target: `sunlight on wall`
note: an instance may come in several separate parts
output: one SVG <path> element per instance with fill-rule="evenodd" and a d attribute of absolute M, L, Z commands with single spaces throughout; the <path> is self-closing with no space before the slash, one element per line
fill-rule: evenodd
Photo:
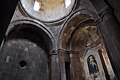
<path fill-rule="evenodd" d="M 39 11 L 40 7 L 41 6 L 39 2 L 35 1 L 33 9 L 36 11 Z"/>
<path fill-rule="evenodd" d="M 65 0 L 65 6 L 66 8 L 70 6 L 71 2 L 71 0 Z"/>

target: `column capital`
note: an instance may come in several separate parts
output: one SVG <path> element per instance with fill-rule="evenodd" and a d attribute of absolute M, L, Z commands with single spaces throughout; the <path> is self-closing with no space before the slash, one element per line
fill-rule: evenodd
<path fill-rule="evenodd" d="M 51 50 L 49 53 L 50 56 L 55 55 L 57 55 L 57 51 L 55 50 Z"/>
<path fill-rule="evenodd" d="M 66 53 L 70 54 L 71 50 L 61 49 L 63 48 L 57 50 L 58 54 L 59 53 L 63 52 L 61 53 Z"/>

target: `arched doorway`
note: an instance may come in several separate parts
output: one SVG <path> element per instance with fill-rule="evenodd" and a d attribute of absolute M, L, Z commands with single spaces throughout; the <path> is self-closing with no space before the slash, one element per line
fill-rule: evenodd
<path fill-rule="evenodd" d="M 60 43 L 61 52 L 62 56 L 61 57 L 62 61 L 60 61 L 65 63 L 68 62 L 70 63 L 69 67 L 70 75 L 67 71 L 66 64 L 63 66 L 61 67 L 66 67 L 62 69 L 64 70 L 67 76 L 66 76 L 66 80 L 89 80 L 86 75 L 87 74 L 85 69 L 86 69 L 84 64 L 87 63 L 87 58 L 85 63 L 85 61 L 86 51 L 91 48 L 96 50 L 95 51 L 99 54 L 97 56 L 100 56 L 99 62 L 102 64 L 97 63 L 96 64 L 98 64 L 98 71 L 103 70 L 102 71 L 99 76 L 100 77 L 102 75 L 103 78 L 101 79 L 101 77 L 99 80 L 109 80 L 115 77 L 111 65 L 109 61 L 108 55 L 106 58 L 100 58 L 106 56 L 103 54 L 107 54 L 105 50 L 104 43 L 102 39 L 101 35 L 99 31 L 99 28 L 94 24 L 94 20 L 97 19 L 93 16 L 89 15 L 90 13 L 91 12 L 86 13 L 82 13 L 82 10 L 81 12 L 77 12 L 72 15 L 66 22 L 64 26 L 63 31 L 61 32 L 60 41 L 61 45 Z M 91 79 L 92 80 L 97 80 L 96 75 L 95 78 Z M 101 53 L 99 53 L 99 50 L 103 50 L 103 52 Z M 94 56 L 95 60 L 96 58 L 96 56 Z M 87 71 L 89 72 L 89 68 Z M 102 56 L 99 55 L 102 54 Z M 105 63 L 108 62 L 108 64 Z M 109 71 L 110 68 L 110 73 Z M 104 47 L 104 51 L 103 49 Z M 64 62 L 63 60 L 64 58 Z M 97 62 L 97 60 L 95 61 Z M 109 65 L 109 69 L 108 67 Z M 69 76 L 68 78 L 68 74 Z M 100 67 L 100 70 L 99 69 Z"/>
<path fill-rule="evenodd" d="M 51 59 L 49 55 L 50 50 L 53 49 L 53 43 L 51 39 L 44 30 L 41 29 L 34 25 L 30 24 L 17 24 L 9 31 L 7 36 L 5 40 L 4 41 L 3 45 L 0 52 L 0 80 L 51 80 Z"/>

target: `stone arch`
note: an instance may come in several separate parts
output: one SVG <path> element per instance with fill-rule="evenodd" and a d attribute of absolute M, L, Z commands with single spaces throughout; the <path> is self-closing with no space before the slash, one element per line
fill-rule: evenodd
<path fill-rule="evenodd" d="M 51 41 L 47 43 L 50 43 L 51 48 L 50 46 L 51 51 L 49 52 L 57 50 L 56 49 L 56 41 L 53 34 L 52 33 L 48 27 L 43 24 L 43 23 L 32 20 L 26 19 L 20 19 L 22 20 L 18 20 L 11 22 L 5 34 L 6 38 L 8 36 L 11 31 L 15 29 L 19 29 L 20 28 L 16 25 L 30 25 L 34 27 L 29 27 L 36 30 L 38 29 L 38 32 L 40 30 L 44 32 L 40 34 L 45 35 L 46 35 L 47 39 L 48 39 Z M 22 28 L 20 29 L 25 28 L 25 26 L 24 27 L 20 27 Z M 27 28 L 30 28 L 28 27 L 30 26 L 26 27 Z"/>
<path fill-rule="evenodd" d="M 55 39 L 52 33 L 46 26 L 41 23 L 38 23 L 34 21 L 26 20 L 18 20 L 10 23 L 8 30 L 7 28 L 6 37 L 4 40 L 3 44 L 1 48 L 1 59 L 6 58 L 6 62 L 11 64 L 10 65 L 10 67 L 7 67 L 4 61 L 1 62 L 5 68 L 4 69 L 1 73 L 4 73 L 5 75 L 9 75 L 10 80 L 14 80 L 17 77 L 21 76 L 21 78 L 30 80 L 34 79 L 35 80 L 43 79 L 46 80 L 52 80 L 52 77 L 54 73 L 52 73 L 53 65 L 52 66 L 54 57 L 49 55 L 55 54 L 56 55 L 55 51 L 56 49 L 56 44 Z M 3 71 L 7 69 L 12 70 L 13 72 L 14 73 L 10 74 Z M 23 74 L 19 74 L 21 73 L 24 68 L 24 73 L 26 76 L 26 78 Z M 19 75 L 11 76 L 16 73 L 15 72 L 19 73 L 17 74 Z M 1 78 L 5 78 L 5 77 L 1 75 L 0 74 Z M 15 66 L 15 69 L 12 67 L 11 66 Z M 8 51 L 10 52 L 6 52 L 6 48 Z M 29 69 L 30 73 L 26 73 L 28 72 Z M 1 69 L 3 68 L 1 65 Z M 15 70 L 19 69 L 17 70 L 19 71 L 15 71 Z M 15 56 L 17 57 L 14 57 Z M 32 76 L 29 76 L 30 75 Z"/>
<path fill-rule="evenodd" d="M 89 22 L 90 21 L 92 23 L 100 19 L 98 15 L 94 12 L 90 10 L 84 9 L 80 10 L 77 10 L 72 13 L 66 20 L 63 24 L 63 28 L 62 26 L 60 34 L 58 38 L 58 41 L 59 45 L 58 43 L 59 48 L 61 48 L 65 49 L 66 48 L 66 44 L 62 42 L 64 41 L 61 39 L 67 39 L 62 37 L 64 37 L 65 34 L 66 36 L 66 32 L 69 32 L 71 35 L 72 33 L 77 27 L 78 26 L 71 26 L 69 25 L 71 21 L 71 24 L 78 25 L 79 25 L 84 22 L 88 21 Z M 76 20 L 77 21 L 76 23 L 72 23 L 72 21 L 76 21 L 75 20 L 75 16 L 76 18 L 77 19 L 78 16 L 79 18 L 80 19 Z M 69 35 L 68 33 L 67 35 Z M 67 44 L 67 41 L 66 42 Z"/>
<path fill-rule="evenodd" d="M 60 43 L 58 45 L 59 46 L 60 53 L 61 54 L 60 57 L 62 61 L 61 62 L 62 62 L 62 65 L 61 66 L 62 66 L 61 75 L 64 76 L 64 80 L 66 78 L 68 79 L 67 77 L 68 75 L 70 75 L 70 74 L 67 74 L 67 72 L 65 68 L 66 68 L 66 65 L 64 65 L 65 62 L 70 62 L 70 65 L 68 66 L 73 67 L 73 66 L 71 66 L 71 65 L 77 66 L 77 68 L 74 68 L 74 70 L 72 69 L 72 71 L 71 71 L 73 73 L 73 75 L 71 75 L 72 77 L 71 78 L 72 78 L 72 80 L 77 80 L 80 79 L 80 80 L 83 79 L 84 80 L 84 71 L 83 71 L 83 67 L 82 66 L 78 65 L 79 62 L 81 65 L 83 65 L 83 59 L 82 59 L 83 56 L 78 55 L 80 54 L 80 51 L 74 48 L 80 48 L 80 46 L 77 46 L 74 43 L 77 43 L 77 41 L 79 41 L 79 38 L 77 39 L 77 35 L 78 35 L 78 33 L 81 27 L 84 27 L 87 24 L 93 25 L 95 21 L 97 21 L 99 18 L 95 13 L 89 10 L 83 9 L 83 10 L 78 10 L 74 12 L 72 15 L 69 16 L 69 18 L 67 18 L 67 20 L 64 22 L 63 27 L 61 28 L 61 32 L 60 32 L 59 39 L 58 39 L 59 40 L 58 43 Z M 73 59 L 77 61 L 75 63 L 70 60 Z M 78 72 L 73 71 L 75 70 L 78 69 Z M 66 74 L 67 76 L 62 75 L 62 74 Z M 76 56 L 76 59 L 73 56 Z M 72 54 L 76 54 L 76 55 L 72 55 Z M 78 68 L 80 68 L 79 70 Z M 75 75 L 76 77 L 74 77 Z M 64 61 L 63 61 L 64 60 Z"/>

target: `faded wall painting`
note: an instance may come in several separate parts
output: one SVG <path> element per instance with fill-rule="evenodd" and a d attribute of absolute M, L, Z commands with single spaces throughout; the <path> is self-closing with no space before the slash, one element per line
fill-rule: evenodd
<path fill-rule="evenodd" d="M 87 60 L 88 65 L 89 73 L 91 76 L 91 77 L 96 78 L 98 77 L 99 71 L 97 63 L 94 56 L 92 55 L 90 55 Z"/>

